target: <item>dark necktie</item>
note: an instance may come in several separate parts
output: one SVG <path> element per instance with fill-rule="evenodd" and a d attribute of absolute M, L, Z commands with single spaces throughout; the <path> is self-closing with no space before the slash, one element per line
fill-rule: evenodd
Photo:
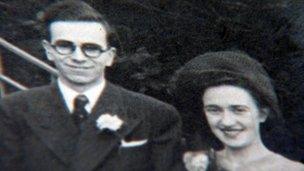
<path fill-rule="evenodd" d="M 72 115 L 73 118 L 76 125 L 76 126 L 80 127 L 80 125 L 85 119 L 86 121 L 87 115 L 88 117 L 88 113 L 85 109 L 86 104 L 89 102 L 88 98 L 84 95 L 78 95 L 74 100 L 74 111 Z"/>

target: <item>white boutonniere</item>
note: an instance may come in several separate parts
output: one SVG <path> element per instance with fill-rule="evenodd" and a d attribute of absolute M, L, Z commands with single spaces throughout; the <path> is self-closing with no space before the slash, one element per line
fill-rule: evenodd
<path fill-rule="evenodd" d="M 98 129 L 102 132 L 104 130 L 106 130 L 114 132 L 120 129 L 124 122 L 116 115 L 112 115 L 108 113 L 104 114 L 102 114 L 96 121 L 96 125 Z"/>

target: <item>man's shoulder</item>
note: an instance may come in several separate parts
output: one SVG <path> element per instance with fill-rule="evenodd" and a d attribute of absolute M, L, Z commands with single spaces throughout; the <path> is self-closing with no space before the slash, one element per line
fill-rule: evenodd
<path fill-rule="evenodd" d="M 125 102 L 129 103 L 133 103 L 137 104 L 146 105 L 153 107 L 159 106 L 158 107 L 174 108 L 173 106 L 169 104 L 159 100 L 153 97 L 140 93 L 129 90 L 122 87 L 121 86 L 112 84 L 118 91 L 116 92 L 120 92 L 120 94 L 124 100 Z"/>
<path fill-rule="evenodd" d="M 167 103 L 161 101 L 157 99 L 144 94 L 139 93 L 132 91 L 126 89 L 116 85 L 115 87 L 117 91 L 120 94 L 124 104 L 126 110 L 130 113 L 136 113 L 147 117 L 152 123 L 152 125 L 160 125 L 158 126 L 174 123 L 179 123 L 180 119 L 179 115 L 176 109 L 171 105 Z"/>
<path fill-rule="evenodd" d="M 44 85 L 46 86 L 42 86 L 28 89 L 29 90 L 18 91 L 5 96 L 1 99 L 1 103 L 7 103 L 14 102 L 12 103 L 25 101 L 32 100 L 38 100 L 41 98 L 45 98 L 47 94 L 49 94 L 51 93 L 50 90 L 52 87 L 51 85 Z"/>

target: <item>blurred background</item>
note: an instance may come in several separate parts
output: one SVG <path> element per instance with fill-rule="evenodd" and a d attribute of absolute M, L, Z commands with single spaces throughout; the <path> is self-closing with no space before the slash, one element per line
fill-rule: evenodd
<path fill-rule="evenodd" d="M 113 82 L 129 89 L 149 95 L 171 104 L 175 104 L 171 89 L 175 71 L 192 58 L 209 51 L 241 49 L 262 63 L 273 79 L 280 101 L 286 128 L 280 125 L 287 132 L 266 136 L 266 145 L 275 151 L 279 152 L 292 159 L 304 161 L 304 58 L 303 54 L 304 42 L 304 2 L 299 0 L 171 0 L 85 0 L 103 14 L 115 28 L 119 37 L 120 53 L 114 66 L 107 71 L 107 78 Z M 41 15 L 42 9 L 56 0 L 0 0 L 0 36 L 43 61 L 51 65 L 46 59 L 40 42 L 44 37 L 41 26 L 37 20 Z M 0 71 L 20 83 L 28 87 L 34 87 L 48 84 L 51 80 L 51 75 L 47 72 L 13 54 L 4 48 L 0 47 L 1 66 Z M 9 94 L 19 90 L 2 82 L 2 92 Z M 281 143 L 275 143 L 278 138 Z"/>

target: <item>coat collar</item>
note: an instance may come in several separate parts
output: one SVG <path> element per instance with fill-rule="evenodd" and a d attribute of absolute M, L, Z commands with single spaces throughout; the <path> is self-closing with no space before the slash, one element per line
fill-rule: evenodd
<path fill-rule="evenodd" d="M 64 101 L 59 91 L 58 87 L 54 84 L 52 85 L 44 89 L 39 97 L 40 97 L 38 104 L 29 104 L 29 109 L 28 109 L 31 113 L 24 115 L 25 118 L 32 129 L 39 137 L 47 146 L 50 150 L 54 152 L 58 158 L 62 160 L 67 165 L 73 155 L 74 148 L 77 141 L 78 131 L 71 118 L 67 108 L 64 104 Z"/>

